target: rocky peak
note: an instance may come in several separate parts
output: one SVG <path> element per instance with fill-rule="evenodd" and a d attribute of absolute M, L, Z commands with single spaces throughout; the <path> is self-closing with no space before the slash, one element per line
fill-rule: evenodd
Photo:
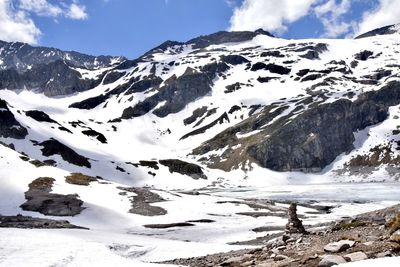
<path fill-rule="evenodd" d="M 64 51 L 55 48 L 39 47 L 35 47 L 25 43 L 17 42 L 8 42 L 0 41 L 0 70 L 14 69 L 20 73 L 24 72 L 32 68 L 32 66 L 39 64 L 48 64 L 55 61 L 62 60 L 72 66 L 87 69 L 95 69 L 107 67 L 116 63 L 126 60 L 124 57 L 102 56 L 92 56 L 73 51 Z"/>
<path fill-rule="evenodd" d="M 373 30 L 360 35 L 355 38 L 356 39 L 358 39 L 370 37 L 381 35 L 388 35 L 398 33 L 400 33 L 400 24 L 394 24 L 396 25 L 391 25 L 379 28 Z"/>
<path fill-rule="evenodd" d="M 210 45 L 217 45 L 227 43 L 233 43 L 249 41 L 255 37 L 259 35 L 266 35 L 270 37 L 274 36 L 268 32 L 261 29 L 259 29 L 253 32 L 251 31 L 234 31 L 230 32 L 226 31 L 220 31 L 216 33 L 208 35 L 198 37 L 188 41 L 186 44 L 192 44 L 194 48 L 202 48 L 206 47 Z"/>

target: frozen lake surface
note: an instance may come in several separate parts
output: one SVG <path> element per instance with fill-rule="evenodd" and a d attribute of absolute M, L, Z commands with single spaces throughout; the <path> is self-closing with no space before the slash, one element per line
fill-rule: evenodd
<path fill-rule="evenodd" d="M 327 201 L 338 202 L 369 202 L 392 201 L 400 201 L 400 183 L 337 183 L 333 184 L 289 185 L 274 185 L 259 188 L 253 187 L 232 188 L 211 190 L 207 193 L 218 196 L 242 198 L 253 198 L 264 199 L 305 202 L 308 201 L 314 201 L 323 202 Z"/>

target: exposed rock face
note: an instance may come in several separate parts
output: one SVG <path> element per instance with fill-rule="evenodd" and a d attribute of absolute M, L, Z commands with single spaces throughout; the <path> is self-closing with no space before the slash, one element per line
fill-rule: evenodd
<path fill-rule="evenodd" d="M 266 64 L 261 62 L 255 64 L 251 67 L 251 71 L 266 70 L 270 71 L 272 73 L 284 75 L 288 74 L 292 71 L 290 69 L 273 63 Z"/>
<path fill-rule="evenodd" d="M 67 52 L 52 48 L 38 47 L 33 47 L 27 44 L 17 42 L 15 43 L 9 43 L 0 41 L 0 89 L 16 90 L 25 88 L 37 92 L 43 93 L 48 96 L 66 95 L 87 90 L 96 86 L 101 82 L 103 76 L 91 79 L 83 79 L 79 71 L 74 68 L 86 69 L 90 70 L 108 67 L 125 60 L 123 57 L 99 56 L 100 57 L 91 56 L 71 51 Z M 106 76 L 105 82 L 111 82 L 117 78 L 116 76 L 121 74 L 113 72 Z"/>
<path fill-rule="evenodd" d="M 125 94 L 131 94 L 145 91 L 153 87 L 155 87 L 161 84 L 163 80 L 161 78 L 154 75 L 150 75 L 142 78 L 136 77 L 132 78 L 128 81 L 120 85 L 106 93 L 93 97 L 84 100 L 80 102 L 73 103 L 69 107 L 73 108 L 84 109 L 92 109 L 105 102 L 111 97 L 125 92 Z"/>
<path fill-rule="evenodd" d="M 359 39 L 364 38 L 371 37 L 379 35 L 386 35 L 393 34 L 398 32 L 400 31 L 396 28 L 397 26 L 398 28 L 399 24 L 395 25 L 391 25 L 379 28 L 368 32 L 360 35 L 355 38 L 355 39 Z"/>
<path fill-rule="evenodd" d="M 178 78 L 172 77 L 166 81 L 166 85 L 158 89 L 157 93 L 132 107 L 125 109 L 122 115 L 121 119 L 128 119 L 140 116 L 146 114 L 156 107 L 160 102 L 167 101 L 164 105 L 154 110 L 153 113 L 159 117 L 166 117 L 167 115 L 181 111 L 186 105 L 200 97 L 204 96 L 211 91 L 211 80 L 206 73 L 200 73 L 192 69 L 188 68 L 184 74 Z"/>
<path fill-rule="evenodd" d="M 288 222 L 286 225 L 286 232 L 291 233 L 289 234 L 298 233 L 303 234 L 307 233 L 303 225 L 301 220 L 298 218 L 297 213 L 297 205 L 294 203 L 293 203 L 289 206 L 288 213 Z"/>
<path fill-rule="evenodd" d="M 65 195 L 50 193 L 52 189 L 53 182 L 56 181 L 52 178 L 43 177 L 35 180 L 29 185 L 29 190 L 25 193 L 25 197 L 27 201 L 21 205 L 22 210 L 39 212 L 45 215 L 58 216 L 73 216 L 78 214 L 85 208 L 82 208 L 83 201 L 80 200 L 76 194 Z"/>
<path fill-rule="evenodd" d="M 228 64 L 235 65 L 244 64 L 249 62 L 249 60 L 248 60 L 242 56 L 238 55 L 229 55 L 225 56 L 221 56 L 221 60 L 226 63 Z"/>
<path fill-rule="evenodd" d="M 191 136 L 197 135 L 203 133 L 214 126 L 218 124 L 221 124 L 225 122 L 225 121 L 229 122 L 229 118 L 227 113 L 225 112 L 217 119 L 209 124 L 199 128 L 181 137 L 180 140 L 186 139 L 187 138 Z"/>
<path fill-rule="evenodd" d="M 105 85 L 110 84 L 116 81 L 122 77 L 126 74 L 126 72 L 120 71 L 113 71 L 106 74 L 103 80 L 103 84 Z"/>
<path fill-rule="evenodd" d="M 355 55 L 355 59 L 362 61 L 364 61 L 369 60 L 367 59 L 373 55 L 373 52 L 372 51 L 364 50 L 366 51 L 361 51 L 361 52 Z"/>
<path fill-rule="evenodd" d="M 314 104 L 310 99 L 305 99 L 297 104 L 308 105 L 308 109 L 297 115 L 293 115 L 297 109 L 287 115 L 277 117 L 287 108 L 283 106 L 278 108 L 274 105 L 266 107 L 260 112 L 244 121 L 220 133 L 194 150 L 192 154 L 203 155 L 211 151 L 227 147 L 220 157 L 208 161 L 208 166 L 227 170 L 239 166 L 248 160 L 256 162 L 263 167 L 278 171 L 292 171 L 315 172 L 320 171 L 332 162 L 341 154 L 353 150 L 354 132 L 379 123 L 385 120 L 388 116 L 388 107 L 400 104 L 400 82 L 391 82 L 377 91 L 372 91 L 362 94 L 355 100 L 341 99 L 325 104 Z M 237 134 L 249 133 L 258 130 L 253 136 L 238 139 Z M 239 146 L 241 148 L 233 150 L 228 147 Z M 224 158 L 228 159 L 221 163 Z"/>
<path fill-rule="evenodd" d="M 9 89 L 11 90 L 25 88 L 39 92 L 41 92 L 48 96 L 66 95 L 71 93 L 84 91 L 94 87 L 99 84 L 101 80 L 88 80 L 82 79 L 81 74 L 77 71 L 73 69 L 64 62 L 59 60 L 45 64 L 39 64 L 35 65 L 30 69 L 22 73 L 20 73 L 14 69 L 9 69 L 0 71 L 0 89 Z"/>
<path fill-rule="evenodd" d="M 0 228 L 11 228 L 34 229 L 88 229 L 86 228 L 80 227 L 72 224 L 67 221 L 63 220 L 53 220 L 49 219 L 35 218 L 28 216 L 17 215 L 17 216 L 0 216 Z"/>
<path fill-rule="evenodd" d="M 91 182 L 93 182 L 97 181 L 97 178 L 79 173 L 71 173 L 71 175 L 65 177 L 65 179 L 66 183 L 83 186 L 89 186 Z"/>
<path fill-rule="evenodd" d="M 131 192 L 135 194 L 135 196 L 131 197 L 132 208 L 128 211 L 131 213 L 146 216 L 158 216 L 167 214 L 166 210 L 160 207 L 151 205 L 153 203 L 162 202 L 166 200 L 146 188 L 124 188 L 120 187 L 119 189 L 123 191 L 120 195 L 124 195 L 126 191 L 127 192 Z"/>
<path fill-rule="evenodd" d="M 86 130 L 82 131 L 82 133 L 88 136 L 95 137 L 96 137 L 97 140 L 102 143 L 107 143 L 107 139 L 106 138 L 103 134 L 92 129 L 88 130 Z"/>
<path fill-rule="evenodd" d="M 22 126 L 15 118 L 12 112 L 10 111 L 6 101 L 0 99 L 0 136 L 3 137 L 7 138 L 24 139 L 28 134 L 28 133 L 27 129 Z"/>
<path fill-rule="evenodd" d="M 38 144 L 38 145 L 43 147 L 41 150 L 43 155 L 47 157 L 54 155 L 59 155 L 66 161 L 72 164 L 79 166 L 83 166 L 89 168 L 91 167 L 91 165 L 87 158 L 80 155 L 70 148 L 56 140 L 52 139 L 51 139 Z"/>
<path fill-rule="evenodd" d="M 126 59 L 122 57 L 100 56 L 96 57 L 72 51 L 63 51 L 54 48 L 40 47 L 34 47 L 25 43 L 13 42 L 12 43 L 0 41 L 0 58 L 3 63 L 0 68 L 1 69 L 14 69 L 21 73 L 27 70 L 31 66 L 39 64 L 48 64 L 59 60 L 66 61 L 69 65 L 82 68 L 94 69 L 104 67 L 111 65 L 113 61 L 120 62 Z"/>
<path fill-rule="evenodd" d="M 264 35 L 268 36 L 273 37 L 270 33 L 260 29 L 253 32 L 249 31 L 228 32 L 224 31 L 219 32 L 209 35 L 203 36 L 190 40 L 185 44 L 192 44 L 194 48 L 202 48 L 206 47 L 210 45 L 216 45 L 226 43 L 244 42 L 251 40 L 258 35 Z"/>
<path fill-rule="evenodd" d="M 131 84 L 129 88 L 126 92 L 126 94 L 129 94 L 143 92 L 153 87 L 159 86 L 163 81 L 160 77 L 153 75 L 149 75 Z"/>
<path fill-rule="evenodd" d="M 170 40 L 163 43 L 159 46 L 149 51 L 142 56 L 138 59 L 134 60 L 127 60 L 120 64 L 116 69 L 126 69 L 135 66 L 144 59 L 151 58 L 153 53 L 160 52 L 164 52 L 168 49 L 177 46 L 191 45 L 195 49 L 201 49 L 211 45 L 216 45 L 226 43 L 235 43 L 248 41 L 254 38 L 259 35 L 263 35 L 273 37 L 273 35 L 266 31 L 260 29 L 253 32 L 251 31 L 246 31 L 232 32 L 222 31 L 212 34 L 198 37 L 193 39 L 186 42 L 179 42 Z"/>
<path fill-rule="evenodd" d="M 207 177 L 203 172 L 200 166 L 199 166 L 195 164 L 186 162 L 176 159 L 169 159 L 167 160 L 160 160 L 159 163 L 163 165 L 168 167 L 171 173 L 175 172 L 192 177 L 194 179 L 207 179 Z"/>
<path fill-rule="evenodd" d="M 185 126 L 194 123 L 197 119 L 201 117 L 207 112 L 208 108 L 205 106 L 202 107 L 197 109 L 193 111 L 192 115 L 187 118 L 183 121 Z"/>
<path fill-rule="evenodd" d="M 328 46 L 326 44 L 322 43 L 318 43 L 314 45 L 310 45 L 294 50 L 297 52 L 306 52 L 306 53 L 300 56 L 300 57 L 312 60 L 319 59 L 319 55 L 324 52 L 328 50 Z"/>
<path fill-rule="evenodd" d="M 29 117 L 30 117 L 39 122 L 57 123 L 56 121 L 52 119 L 45 113 L 41 111 L 36 110 L 32 110 L 30 111 L 26 111 L 25 114 Z"/>
<path fill-rule="evenodd" d="M 285 125 L 275 129 L 271 129 L 270 137 L 263 141 L 263 143 L 255 145 L 249 148 L 248 153 L 264 167 L 279 171 L 291 171 L 295 170 L 306 171 L 319 171 L 332 162 L 341 153 L 353 150 L 354 132 L 383 121 L 388 117 L 388 107 L 400 103 L 400 83 L 394 81 L 378 91 L 366 93 L 354 102 L 346 100 L 339 100 L 330 104 L 321 105 L 307 111 L 295 118 Z"/>

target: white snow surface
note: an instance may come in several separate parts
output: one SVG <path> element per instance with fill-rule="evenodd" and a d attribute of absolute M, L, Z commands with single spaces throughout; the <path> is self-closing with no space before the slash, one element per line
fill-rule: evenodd
<path fill-rule="evenodd" d="M 371 259 L 362 261 L 346 263 L 347 264 L 341 264 L 337 266 L 339 267 L 371 267 L 384 266 L 391 267 L 400 266 L 400 257 L 391 257 L 389 258 Z"/>

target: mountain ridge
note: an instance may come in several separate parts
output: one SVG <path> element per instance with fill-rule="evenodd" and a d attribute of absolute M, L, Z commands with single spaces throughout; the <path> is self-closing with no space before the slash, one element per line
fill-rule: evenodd
<path fill-rule="evenodd" d="M 388 107 L 395 105 L 393 95 L 388 104 L 374 107 L 368 98 L 359 104 L 365 111 L 364 115 L 357 114 L 360 107 L 347 109 L 358 98 L 365 98 L 369 91 L 380 90 L 384 93 L 386 84 L 390 87 L 389 79 L 396 80 L 396 64 L 388 65 L 381 54 L 389 51 L 376 52 L 354 48 L 354 53 L 344 58 L 331 52 L 351 40 L 320 42 L 277 39 L 266 31 L 258 30 L 254 32 L 221 32 L 192 39 L 185 43 L 167 42 L 134 60 L 127 60 L 98 69 L 83 69 L 70 66 L 67 62 L 60 60 L 34 67 L 21 73 L 6 70 L 0 73 L 0 86 L 8 89 L 30 88 L 49 96 L 65 95 L 66 113 L 72 112 L 78 114 L 83 110 L 92 111 L 94 118 L 99 116 L 93 112 L 111 111 L 94 126 L 87 126 L 96 120 L 92 119 L 86 123 L 69 121 L 70 125 L 84 133 L 88 132 L 105 140 L 109 139 L 103 132 L 101 124 L 109 126 L 118 132 L 119 125 L 124 125 L 142 118 L 151 118 L 161 124 L 167 124 L 171 117 L 178 117 L 181 122 L 192 120 L 182 126 L 156 130 L 164 134 L 152 138 L 169 140 L 168 135 L 183 146 L 192 140 L 196 140 L 190 150 L 181 155 L 185 158 L 192 158 L 203 166 L 225 170 L 244 169 L 250 172 L 252 163 L 274 171 L 320 172 L 332 163 L 343 153 L 353 151 L 355 139 L 352 133 L 383 121 L 388 117 Z M 335 115 L 349 120 L 348 133 L 338 128 L 330 138 L 327 126 L 338 124 L 333 122 Z M 254 90 L 266 91 L 273 95 L 257 98 Z M 283 98 L 275 98 L 272 87 L 281 88 Z M 304 122 L 316 120 L 314 124 L 306 129 L 300 129 Z M 370 69 L 369 61 L 375 61 L 382 67 Z M 59 123 L 61 129 L 73 132 L 68 125 Z M 215 151 L 225 149 L 224 153 L 214 156 Z M 298 132 L 297 139 L 290 139 L 294 132 Z M 340 147 L 338 142 L 345 140 L 347 144 Z M 323 127 L 316 125 L 324 118 Z M 194 106 L 193 115 L 187 110 Z M 344 90 L 343 85 L 354 88 Z M 371 122 L 362 123 L 365 117 Z M 299 95 L 294 95 L 286 85 Z M 214 97 L 217 105 L 212 108 Z M 397 88 L 393 80 L 393 91 Z M 318 114 L 325 114 L 321 117 L 314 117 Z M 331 110 L 332 118 L 326 110 Z M 351 125 L 361 125 L 353 129 Z M 364 95 L 361 90 L 368 91 Z"/>

